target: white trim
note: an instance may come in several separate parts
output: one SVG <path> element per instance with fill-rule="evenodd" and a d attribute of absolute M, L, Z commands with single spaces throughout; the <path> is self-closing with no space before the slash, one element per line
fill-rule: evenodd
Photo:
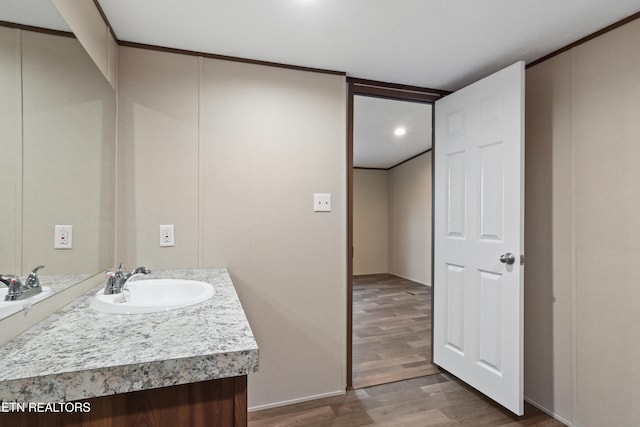
<path fill-rule="evenodd" d="M 524 400 L 531 405 L 557 420 L 569 427 L 573 427 L 575 425 L 574 424 L 562 417 L 540 404 L 525 396 Z"/>
<path fill-rule="evenodd" d="M 337 390 L 339 391 L 330 392 L 317 395 L 303 397 L 286 401 L 278 402 L 262 405 L 251 407 L 248 408 L 248 412 L 253 412 L 268 409 L 289 405 L 299 403 L 310 401 L 318 399 L 337 396 L 346 394 L 346 390 Z"/>

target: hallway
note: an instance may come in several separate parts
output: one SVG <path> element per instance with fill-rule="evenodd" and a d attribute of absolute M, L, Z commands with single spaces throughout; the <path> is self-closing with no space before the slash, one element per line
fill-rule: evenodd
<path fill-rule="evenodd" d="M 431 364 L 431 288 L 421 284 L 389 274 L 354 276 L 353 299 L 353 388 L 359 388 L 428 375 L 439 372 L 438 368 Z"/>

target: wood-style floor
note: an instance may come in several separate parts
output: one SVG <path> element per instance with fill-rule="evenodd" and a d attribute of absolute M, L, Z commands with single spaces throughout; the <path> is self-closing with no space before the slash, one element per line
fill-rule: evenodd
<path fill-rule="evenodd" d="M 428 375 L 440 372 L 431 362 L 431 289 L 424 285 L 389 274 L 355 276 L 353 288 L 353 388 L 359 388 Z"/>
<path fill-rule="evenodd" d="M 497 427 L 508 426 L 537 426 L 558 427 L 564 425 L 529 405 L 525 405 L 525 416 L 517 417 L 474 390 L 447 374 L 441 373 L 433 375 L 350 391 L 343 395 L 316 400 L 278 408 L 249 413 L 249 427 L 279 426 L 284 427 L 296 426 L 319 427 L 395 426 L 418 427 L 475 426 Z"/>
<path fill-rule="evenodd" d="M 374 426 L 440 427 L 449 426 L 542 426 L 555 427 L 564 425 L 530 405 L 525 405 L 525 416 L 517 417 L 446 372 L 440 372 L 431 362 L 431 295 L 430 288 L 392 275 L 370 275 L 355 277 L 353 312 L 353 387 L 365 387 L 349 391 L 343 395 L 249 413 L 249 427 L 279 426 L 339 427 Z"/>

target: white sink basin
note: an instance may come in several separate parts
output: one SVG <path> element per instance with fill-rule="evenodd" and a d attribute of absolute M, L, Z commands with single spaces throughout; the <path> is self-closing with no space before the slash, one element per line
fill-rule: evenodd
<path fill-rule="evenodd" d="M 135 314 L 160 312 L 182 308 L 200 303 L 210 298 L 215 294 L 215 290 L 211 284 L 199 281 L 175 279 L 150 279 L 129 282 L 125 291 L 119 294 L 105 295 L 103 289 L 96 293 L 90 304 L 91 308 L 104 313 L 119 314 Z"/>
<path fill-rule="evenodd" d="M 41 292 L 23 300 L 9 301 L 5 301 L 4 299 L 8 291 L 7 287 L 0 288 L 0 318 L 3 318 L 20 311 L 26 306 L 28 307 L 32 304 L 40 301 L 48 297 L 53 293 L 51 288 L 47 286 L 42 286 L 42 290 Z"/>

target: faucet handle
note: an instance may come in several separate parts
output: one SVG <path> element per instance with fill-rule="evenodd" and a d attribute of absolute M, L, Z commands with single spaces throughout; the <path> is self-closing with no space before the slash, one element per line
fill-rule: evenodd
<path fill-rule="evenodd" d="M 106 274 L 107 278 L 104 290 L 104 294 L 107 295 L 118 293 L 115 274 L 113 271 L 107 271 Z"/>
<path fill-rule="evenodd" d="M 18 276 L 13 275 L 9 275 L 9 283 L 7 284 L 8 288 L 7 294 L 5 296 L 5 301 L 14 301 L 18 299 L 23 292 L 23 286 Z"/>
<path fill-rule="evenodd" d="M 17 279 L 17 276 L 15 275 L 10 274 L 4 275 L 5 274 L 0 274 L 0 282 L 5 284 L 9 288 L 11 284 L 13 279 Z"/>
<path fill-rule="evenodd" d="M 27 288 L 33 288 L 40 287 L 40 284 L 39 279 L 37 275 L 37 271 L 42 268 L 44 268 L 45 267 L 41 265 L 32 270 L 30 274 L 28 276 L 25 284 Z"/>

